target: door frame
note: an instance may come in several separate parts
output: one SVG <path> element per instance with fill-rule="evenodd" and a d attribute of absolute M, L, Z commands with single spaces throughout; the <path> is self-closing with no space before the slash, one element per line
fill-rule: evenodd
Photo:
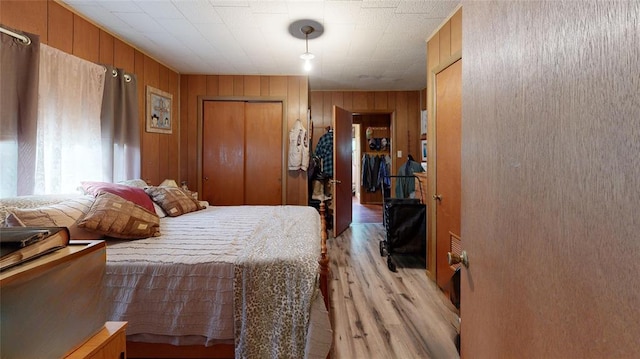
<path fill-rule="evenodd" d="M 396 174 L 397 170 L 396 166 L 397 160 L 396 151 L 397 147 L 395 135 L 396 127 L 396 114 L 395 110 L 362 110 L 360 111 L 352 111 L 352 116 L 373 115 L 388 115 L 389 121 L 390 141 L 390 145 L 389 154 L 391 158 L 391 175 Z M 391 178 L 392 182 L 391 188 L 393 189 L 395 185 L 395 179 Z M 409 146 L 408 153 L 412 152 L 409 143 L 406 145 Z M 360 156 L 362 159 L 362 152 L 366 152 L 361 148 Z M 361 197 L 359 199 L 359 203 L 363 205 Z M 403 154 L 402 158 L 406 157 L 406 154 Z"/>
<path fill-rule="evenodd" d="M 397 165 L 396 157 L 397 146 L 396 131 L 396 109 L 384 109 L 374 110 L 368 109 L 370 110 L 352 110 L 352 115 L 384 114 L 388 114 L 390 123 L 390 152 L 392 163 L 392 172 L 395 173 L 397 172 L 396 163 Z M 403 158 L 407 155 L 403 153 Z M 408 143 L 407 146 L 411 146 Z"/>
<path fill-rule="evenodd" d="M 286 98 L 278 96 L 198 96 L 197 100 L 197 189 L 198 193 L 202 193 L 202 160 L 203 140 L 202 136 L 203 130 L 203 117 L 204 101 L 210 101 L 233 102 L 280 102 L 282 105 L 282 118 L 281 116 L 282 129 L 281 133 L 283 146 L 281 150 L 281 157 L 282 171 L 281 175 L 282 181 L 282 193 L 281 198 L 282 204 L 287 204 L 287 198 L 288 187 L 287 176 L 287 154 L 288 138 L 287 107 Z"/>
<path fill-rule="evenodd" d="M 427 138 L 428 154 L 427 162 L 428 190 L 427 197 L 430 201 L 428 207 L 435 209 L 436 205 L 434 197 L 436 193 L 436 170 L 437 164 L 436 141 L 436 120 L 437 116 L 436 109 L 436 75 L 444 70 L 462 58 L 462 51 L 457 51 L 447 58 L 443 60 L 436 66 L 430 70 L 431 76 L 432 91 L 428 95 L 431 99 L 431 107 L 428 111 Z M 428 277 L 435 281 L 436 279 L 436 244 L 437 240 L 436 235 L 436 210 L 428 211 L 427 238 L 427 273 Z"/>

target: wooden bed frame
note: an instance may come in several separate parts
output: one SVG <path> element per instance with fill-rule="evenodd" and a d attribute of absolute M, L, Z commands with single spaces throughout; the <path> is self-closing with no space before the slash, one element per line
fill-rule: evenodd
<path fill-rule="evenodd" d="M 127 341 L 126 346 L 127 354 L 127 358 L 178 358 L 217 359 L 234 358 L 235 354 L 234 344 L 219 344 L 208 347 L 192 345 L 190 346 L 176 346 L 168 344 L 135 342 Z M 326 309 L 330 312 L 329 285 L 329 260 L 326 243 L 327 237 L 325 210 L 325 204 L 321 201 L 319 210 L 321 221 L 321 251 L 319 260 L 320 288 L 323 295 Z M 331 358 L 329 354 L 326 358 Z"/>

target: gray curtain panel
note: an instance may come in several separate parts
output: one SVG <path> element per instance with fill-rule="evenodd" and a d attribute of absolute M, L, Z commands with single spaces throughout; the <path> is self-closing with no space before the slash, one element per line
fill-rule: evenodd
<path fill-rule="evenodd" d="M 39 65 L 39 36 L 15 30 L 0 24 L 4 28 L 28 36 L 31 40 L 31 44 L 27 45 L 12 36 L 0 32 L 0 143 L 1 147 L 0 154 L 0 197 L 33 194 L 35 173 L 36 138 Z"/>
<path fill-rule="evenodd" d="M 103 176 L 105 181 L 114 182 L 130 179 L 140 178 L 141 174 L 140 153 L 140 127 L 138 121 L 137 82 L 136 75 L 127 73 L 124 70 L 105 65 L 106 71 L 105 82 L 101 115 L 103 156 Z"/>

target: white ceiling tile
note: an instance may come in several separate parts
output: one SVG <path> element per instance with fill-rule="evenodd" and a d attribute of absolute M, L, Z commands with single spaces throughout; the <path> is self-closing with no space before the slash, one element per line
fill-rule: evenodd
<path fill-rule="evenodd" d="M 304 75 L 299 57 L 305 48 L 305 42 L 288 34 L 288 27 L 294 20 L 309 19 L 320 22 L 325 28 L 322 36 L 309 41 L 309 51 L 316 55 L 309 77 L 311 89 L 413 90 L 422 89 L 426 80 L 426 40 L 455 9 L 458 1 L 370 0 L 358 1 L 236 0 L 60 0 L 115 35 L 180 73 L 223 74 Z"/>
<path fill-rule="evenodd" d="M 358 17 L 357 26 L 359 28 L 368 28 L 380 30 L 380 29 L 384 30 L 388 26 L 389 22 L 394 18 L 394 13 L 392 9 L 386 8 L 363 8 Z"/>
<path fill-rule="evenodd" d="M 209 1 L 213 6 L 218 7 L 249 7 L 249 1 L 243 0 L 225 0 L 221 1 L 217 0 L 209 0 Z"/>
<path fill-rule="evenodd" d="M 403 1 L 399 0 L 363 0 L 362 3 L 362 7 L 365 8 L 395 8 Z"/>
<path fill-rule="evenodd" d="M 360 3 L 349 1 L 344 2 L 327 2 L 325 5 L 324 20 L 326 24 L 355 24 L 359 17 L 361 10 Z"/>
<path fill-rule="evenodd" d="M 428 18 L 434 18 L 441 19 L 451 15 L 452 10 L 460 3 L 457 1 L 402 1 L 398 6 L 395 12 L 399 13 L 426 14 Z"/>
<path fill-rule="evenodd" d="M 106 9 L 111 12 L 118 12 L 139 13 L 143 11 L 133 2 L 129 0 L 113 1 L 104 1 L 99 1 L 99 4 Z"/>
<path fill-rule="evenodd" d="M 222 23 L 223 21 L 214 8 L 207 0 L 193 0 L 183 1 L 173 0 L 173 4 L 182 14 L 186 18 L 193 23 Z"/>
<path fill-rule="evenodd" d="M 294 21 L 301 19 L 309 19 L 317 21 L 322 24 L 324 20 L 324 8 L 325 4 L 321 1 L 287 1 L 287 7 L 290 20 Z"/>
<path fill-rule="evenodd" d="M 251 9 L 252 13 L 259 14 L 287 14 L 287 5 L 285 1 L 257 1 L 248 3 Z"/>
<path fill-rule="evenodd" d="M 186 19 L 164 19 L 161 21 L 159 21 L 159 25 L 166 30 L 174 35 L 181 37 L 193 37 L 194 33 L 200 35 L 196 27 Z"/>
<path fill-rule="evenodd" d="M 135 3 L 139 8 L 150 16 L 156 19 L 174 19 L 185 18 L 182 14 L 170 1 L 164 0 L 152 0 L 154 1 L 145 0 L 141 1 L 139 0 Z"/>
<path fill-rule="evenodd" d="M 123 13 L 119 12 L 114 14 L 124 22 L 134 29 L 143 32 L 167 32 L 160 26 L 161 25 L 148 15 L 144 13 Z"/>
<path fill-rule="evenodd" d="M 215 9 L 216 11 L 223 20 L 225 24 L 231 28 L 239 28 L 247 26 L 252 26 L 254 23 L 254 15 L 249 7 L 220 7 L 216 6 Z"/>

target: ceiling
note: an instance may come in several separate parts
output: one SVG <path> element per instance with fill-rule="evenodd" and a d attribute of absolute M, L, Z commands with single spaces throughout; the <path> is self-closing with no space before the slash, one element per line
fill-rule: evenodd
<path fill-rule="evenodd" d="M 310 90 L 419 90 L 426 87 L 426 40 L 456 8 L 460 1 L 416 1 L 394 0 L 372 1 L 366 0 L 344 1 L 168 0 L 60 0 L 72 9 L 168 67 L 182 74 L 304 75 L 303 62 L 299 57 L 305 50 L 305 40 L 292 36 L 289 32 L 289 24 L 305 18 L 320 23 L 324 28 L 322 35 L 308 41 L 309 51 L 315 55 L 309 75 Z"/>

